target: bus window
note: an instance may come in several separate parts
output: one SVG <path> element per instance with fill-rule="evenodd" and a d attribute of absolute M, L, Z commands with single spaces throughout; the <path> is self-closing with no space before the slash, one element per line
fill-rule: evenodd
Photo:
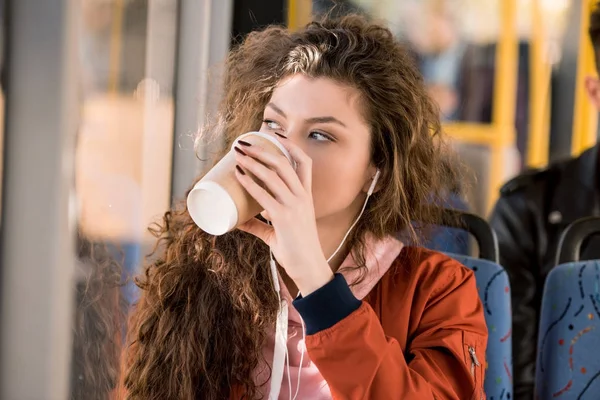
<path fill-rule="evenodd" d="M 79 41 L 82 112 L 77 140 L 75 169 L 78 204 L 77 273 L 71 389 L 72 399 L 106 399 L 115 384 L 121 346 L 124 340 L 124 318 L 128 307 L 136 298 L 136 290 L 132 278 L 140 269 L 142 254 L 147 254 L 156 240 L 146 229 L 170 208 L 174 109 L 173 93 L 178 9 L 176 1 L 118 0 L 100 1 L 86 0 L 81 3 Z"/>
<path fill-rule="evenodd" d="M 390 2 L 370 0 L 348 0 L 340 2 L 328 0 L 312 0 L 313 10 L 318 15 L 332 10 L 338 14 L 354 12 L 362 13 L 386 22 L 398 36 L 403 39 L 418 63 L 431 96 L 438 105 L 445 132 L 455 140 L 456 150 L 471 171 L 467 196 L 473 212 L 486 216 L 495 201 L 500 186 L 526 166 L 542 166 L 548 157 L 550 78 L 551 65 L 559 60 L 558 45 L 564 32 L 566 18 L 572 2 L 568 0 L 555 1 L 535 0 L 526 1 L 506 0 L 401 0 Z"/>

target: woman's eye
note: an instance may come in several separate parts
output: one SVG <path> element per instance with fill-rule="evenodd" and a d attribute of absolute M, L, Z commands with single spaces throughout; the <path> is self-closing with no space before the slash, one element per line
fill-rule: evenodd
<path fill-rule="evenodd" d="M 276 122 L 271 120 L 264 120 L 263 123 L 265 123 L 269 129 L 276 130 L 277 130 L 281 129 L 280 125 Z"/>
<path fill-rule="evenodd" d="M 319 132 L 314 131 L 310 133 L 309 137 L 315 140 L 320 141 L 332 141 L 332 139 L 327 135 L 320 132 Z"/>

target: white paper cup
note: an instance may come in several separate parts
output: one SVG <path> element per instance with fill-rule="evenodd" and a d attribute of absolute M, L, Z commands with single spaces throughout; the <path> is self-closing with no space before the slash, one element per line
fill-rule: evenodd
<path fill-rule="evenodd" d="M 267 151 L 283 154 L 295 168 L 295 164 L 288 151 L 271 135 L 260 132 L 249 132 L 237 138 L 229 151 L 194 187 L 189 194 L 187 200 L 188 211 L 194 222 L 204 231 L 213 235 L 221 235 L 234 229 L 259 214 L 263 209 L 240 184 L 235 175 L 235 153 L 233 149 L 239 140 L 244 140 Z"/>

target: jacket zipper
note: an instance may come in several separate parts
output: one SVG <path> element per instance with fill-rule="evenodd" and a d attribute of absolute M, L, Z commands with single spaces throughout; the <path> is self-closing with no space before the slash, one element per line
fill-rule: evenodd
<path fill-rule="evenodd" d="M 469 355 L 470 353 L 472 363 L 471 364 L 471 375 L 474 376 L 475 368 L 476 365 L 477 367 L 481 366 L 481 365 L 477 358 L 476 353 L 474 347 L 470 346 L 468 347 Z"/>
<path fill-rule="evenodd" d="M 471 374 L 475 379 L 475 367 L 480 367 L 481 365 L 479 361 L 478 360 L 474 347 L 470 346 L 469 345 L 468 350 L 468 351 L 471 357 Z M 480 393 L 480 398 L 483 399 L 483 393 Z M 482 390 L 483 392 L 483 387 Z"/>

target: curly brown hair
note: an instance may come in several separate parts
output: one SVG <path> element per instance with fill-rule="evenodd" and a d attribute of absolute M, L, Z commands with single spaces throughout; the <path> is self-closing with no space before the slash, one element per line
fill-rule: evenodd
<path fill-rule="evenodd" d="M 295 74 L 328 78 L 357 89 L 360 93 L 365 117 L 372 129 L 372 163 L 382 171 L 381 188 L 373 197 L 349 241 L 358 268 L 364 268 L 364 238 L 367 233 L 377 238 L 404 232 L 415 241 L 418 237 L 413 221 L 437 221 L 440 209 L 429 206 L 445 196 L 456 183 L 456 169 L 442 140 L 438 109 L 428 97 L 420 74 L 409 54 L 387 28 L 355 15 L 336 19 L 326 18 L 294 33 L 276 25 L 250 34 L 245 41 L 230 53 L 226 65 L 225 90 L 218 121 L 209 133 L 224 140 L 227 150 L 238 134 L 259 129 L 262 122 L 262 113 L 275 87 L 282 78 Z M 270 277 L 267 247 L 255 237 L 237 230 L 216 238 L 202 231 L 193 223 L 183 203 L 164 215 L 163 223 L 153 230 L 159 239 L 154 259 L 138 282 L 143 294 L 136 307 L 131 324 L 125 385 L 130 399 L 227 399 L 233 387 L 240 387 L 248 398 L 256 398 L 261 382 L 253 381 L 258 368 L 267 368 L 262 352 L 267 332 L 274 327 L 278 305 Z"/>
<path fill-rule="evenodd" d="M 127 304 L 122 292 L 123 285 L 121 263 L 110 251 L 106 244 L 89 240 L 80 230 L 77 237 L 77 252 L 78 278 L 76 286 L 76 300 L 73 324 L 73 349 L 71 367 L 71 385 L 70 400 L 98 400 L 105 399 L 115 389 L 119 375 L 119 362 L 122 349 L 123 329 Z"/>

